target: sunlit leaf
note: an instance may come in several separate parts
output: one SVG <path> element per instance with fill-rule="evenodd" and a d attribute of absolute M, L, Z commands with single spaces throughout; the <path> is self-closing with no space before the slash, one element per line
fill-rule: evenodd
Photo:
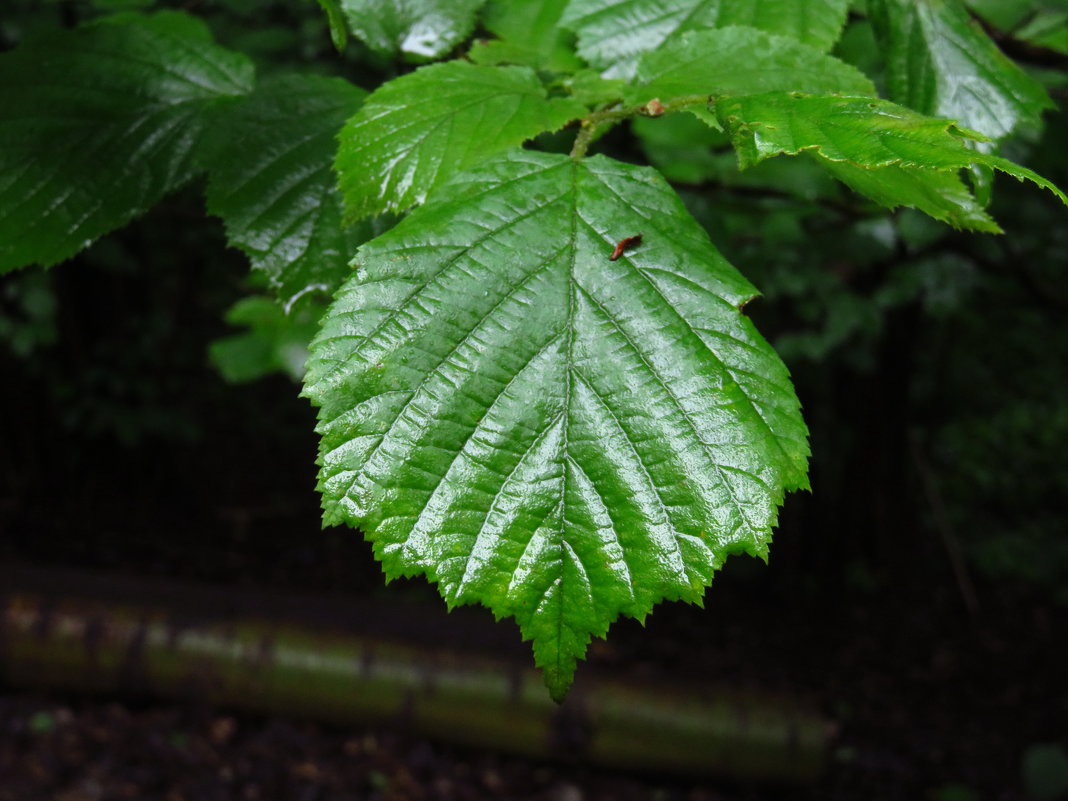
<path fill-rule="evenodd" d="M 950 171 L 914 167 L 910 168 L 894 164 L 881 167 L 859 167 L 847 162 L 834 162 L 818 159 L 824 168 L 855 191 L 888 208 L 908 207 L 920 210 L 934 218 L 956 227 L 991 233 L 998 233 L 1002 230 L 977 201 L 958 174 Z"/>
<path fill-rule="evenodd" d="M 928 117 L 896 104 L 875 98 L 776 92 L 737 98 L 724 98 L 716 104 L 716 113 L 722 125 L 729 129 L 742 166 L 747 166 L 779 153 L 796 154 L 804 150 L 814 150 L 821 158 L 872 167 L 894 164 L 959 170 L 978 160 L 979 156 L 967 144 L 970 132 L 958 128 L 952 121 Z"/>
<path fill-rule="evenodd" d="M 326 15 L 332 42 L 339 52 L 344 50 L 347 43 L 348 31 L 343 13 L 337 0 L 317 0 Z"/>

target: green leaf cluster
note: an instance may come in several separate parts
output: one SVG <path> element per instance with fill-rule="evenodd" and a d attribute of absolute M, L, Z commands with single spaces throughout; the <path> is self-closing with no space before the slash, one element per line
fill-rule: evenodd
<path fill-rule="evenodd" d="M 5 271 L 29 263 L 54 264 L 69 257 L 101 235 L 125 223 L 198 174 L 197 151 L 219 116 L 251 88 L 253 68 L 246 58 L 213 45 L 206 29 L 192 18 L 170 13 L 145 18 L 136 24 L 98 24 L 74 31 L 53 32 L 31 41 L 0 58 L 0 199 L 0 270 Z"/>
<path fill-rule="evenodd" d="M 832 54 L 852 6 L 844 0 L 468 0 L 322 0 L 324 34 L 342 51 L 350 34 L 363 49 L 338 56 L 365 87 L 305 70 L 258 75 L 247 57 L 214 43 L 202 22 L 178 13 L 105 17 L 82 27 L 29 39 L 0 60 L 0 269 L 60 262 L 191 181 L 202 180 L 208 209 L 282 303 L 280 312 L 258 297 L 234 307 L 231 320 L 251 330 L 216 345 L 213 359 L 235 381 L 280 368 L 298 374 L 292 356 L 315 328 L 303 393 L 319 408 L 319 483 L 326 524 L 347 523 L 365 532 L 388 577 L 426 575 L 450 604 L 479 603 L 518 622 L 554 697 L 563 698 L 588 644 L 622 614 L 641 619 L 662 599 L 698 602 L 728 554 L 766 556 L 779 507 L 788 491 L 807 488 L 808 436 L 788 370 L 743 311 L 758 291 L 725 259 L 661 173 L 612 158 L 611 128 L 628 120 L 653 161 L 682 183 L 723 182 L 859 209 L 855 196 L 834 196 L 836 180 L 881 207 L 913 207 L 957 227 L 998 231 L 986 208 L 991 172 L 1001 171 L 1067 197 L 1043 177 L 996 154 L 999 140 L 1040 120 L 1050 101 L 1041 85 L 1003 56 L 958 0 L 870 0 L 866 19 L 884 67 L 872 75 Z M 302 299 L 310 293 L 334 300 L 314 327 Z"/>

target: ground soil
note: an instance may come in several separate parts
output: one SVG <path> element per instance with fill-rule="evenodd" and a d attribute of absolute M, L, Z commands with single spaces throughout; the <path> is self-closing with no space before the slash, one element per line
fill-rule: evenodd
<path fill-rule="evenodd" d="M 533 761 L 426 740 L 396 724 L 339 729 L 311 721 L 265 718 L 222 709 L 142 698 L 99 698 L 7 688 L 0 699 L 0 801 L 147 799 L 210 801 L 217 799 L 381 799 L 387 801 L 434 799 L 528 799 L 541 801 L 811 799 L 937 799 L 1027 799 L 1020 763 L 1029 745 L 1063 740 L 1067 702 L 1059 653 L 1067 620 L 1063 607 L 987 588 L 979 614 L 970 619 L 951 586 L 899 593 L 892 604 L 879 593 L 856 593 L 836 605 L 761 599 L 761 578 L 727 577 L 709 595 L 705 610 L 667 604 L 644 627 L 624 622 L 592 650 L 589 670 L 610 670 L 649 680 L 697 680 L 809 701 L 837 725 L 824 777 L 813 786 L 784 788 L 754 783 L 742 785 L 714 776 L 699 779 L 600 771 L 583 765 Z M 396 587 L 399 596 L 419 595 L 418 585 Z"/>

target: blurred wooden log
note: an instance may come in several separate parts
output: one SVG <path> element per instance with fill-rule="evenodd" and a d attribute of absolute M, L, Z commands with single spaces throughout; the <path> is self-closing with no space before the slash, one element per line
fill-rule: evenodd
<path fill-rule="evenodd" d="M 609 767 L 693 774 L 712 774 L 771 782 L 808 782 L 822 772 L 831 727 L 825 721 L 795 703 L 701 685 L 639 683 L 583 672 L 564 705 L 553 704 L 530 663 L 443 648 L 245 614 L 189 613 L 188 607 L 197 590 L 184 587 L 185 609 L 23 589 L 8 586 L 0 617 L 0 676 L 12 686 L 110 693 L 134 693 L 196 700 L 253 711 L 320 720 L 344 726 L 383 722 L 410 727 L 413 732 L 446 741 L 540 758 L 565 759 Z"/>

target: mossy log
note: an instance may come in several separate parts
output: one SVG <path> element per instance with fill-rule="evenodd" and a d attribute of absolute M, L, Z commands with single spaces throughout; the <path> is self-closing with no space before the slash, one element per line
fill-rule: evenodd
<path fill-rule="evenodd" d="M 521 662 L 339 630 L 241 614 L 196 614 L 182 609 L 15 589 L 5 595 L 0 622 L 0 676 L 13 686 L 176 697 L 265 713 L 320 720 L 340 725 L 395 724 L 430 738 L 540 758 L 564 759 L 611 767 L 691 774 L 713 774 L 764 781 L 807 782 L 822 771 L 830 729 L 826 721 L 793 703 L 718 688 L 665 682 L 658 685 L 583 674 L 562 706 L 551 702 L 538 673 Z"/>

